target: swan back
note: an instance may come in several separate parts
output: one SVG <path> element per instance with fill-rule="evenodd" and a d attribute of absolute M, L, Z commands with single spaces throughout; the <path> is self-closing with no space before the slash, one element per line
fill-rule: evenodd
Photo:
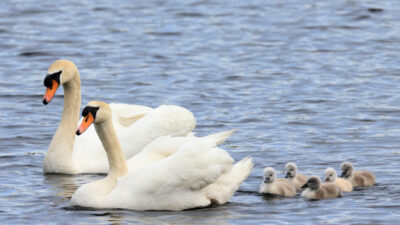
<path fill-rule="evenodd" d="M 104 199 L 103 203 L 110 207 L 128 208 L 138 210 L 178 210 L 209 205 L 212 201 L 207 194 L 206 187 L 215 183 L 222 175 L 231 172 L 233 159 L 225 151 L 214 146 L 208 142 L 203 140 L 195 140 L 184 144 L 176 153 L 164 159 L 157 163 L 142 167 L 119 179 L 118 183 L 112 192 Z"/>
<path fill-rule="evenodd" d="M 121 133 L 119 136 L 120 141 L 126 148 L 124 149 L 125 155 L 129 158 L 143 149 L 145 146 L 158 137 L 168 135 L 183 136 L 190 132 L 194 129 L 196 121 L 193 113 L 182 107 L 169 105 L 163 105 L 148 113 L 142 118 L 136 122 L 131 126 L 126 128 L 126 132 Z M 135 139 L 134 144 L 126 145 L 124 143 L 132 142 L 132 139 Z"/>

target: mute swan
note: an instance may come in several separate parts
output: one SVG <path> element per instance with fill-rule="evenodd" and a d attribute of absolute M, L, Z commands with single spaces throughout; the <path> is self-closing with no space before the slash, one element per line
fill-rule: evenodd
<path fill-rule="evenodd" d="M 276 178 L 276 173 L 275 169 L 271 167 L 268 167 L 264 169 L 264 179 L 262 183 L 260 184 L 260 188 L 259 193 L 265 193 L 279 195 L 288 197 L 292 197 L 296 195 L 296 191 L 294 186 L 290 184 L 287 180 L 280 178 Z"/>
<path fill-rule="evenodd" d="M 198 207 L 205 207 L 212 203 L 219 204 L 225 204 L 248 176 L 253 166 L 251 158 L 246 158 L 233 165 L 233 160 L 227 152 L 215 146 L 217 138 L 197 138 L 185 143 L 174 153 L 158 161 L 141 166 L 133 171 L 129 170 L 111 120 L 111 111 L 108 105 L 102 102 L 94 101 L 88 104 L 82 112 L 83 118 L 82 123 L 77 130 L 77 134 L 82 134 L 93 122 L 96 131 L 102 143 L 107 154 L 110 170 L 106 178 L 81 186 L 72 197 L 70 205 L 97 208 L 121 208 L 135 210 L 172 210 L 176 211 Z M 144 153 L 144 151 L 133 157 L 133 159 Z"/>
<path fill-rule="evenodd" d="M 302 174 L 298 174 L 298 169 L 296 164 L 292 162 L 290 162 L 285 165 L 286 170 L 286 174 L 285 177 L 291 184 L 295 186 L 296 190 L 301 190 L 301 186 L 303 186 L 306 182 L 308 177 Z"/>
<path fill-rule="evenodd" d="M 341 177 L 349 181 L 353 186 L 353 187 L 366 186 L 370 186 L 374 185 L 376 179 L 374 175 L 371 172 L 367 171 L 354 171 L 354 169 L 353 165 L 349 162 L 343 162 L 341 166 L 342 173 Z"/>
<path fill-rule="evenodd" d="M 50 65 L 48 73 L 44 80 L 44 84 L 47 88 L 46 92 L 43 98 L 43 103 L 48 104 L 52 99 L 58 87 L 63 84 L 64 90 L 64 107 L 61 120 L 57 130 L 53 137 L 45 157 L 43 164 L 43 169 L 44 173 L 65 173 L 69 174 L 86 173 L 108 173 L 108 168 L 107 157 L 93 127 L 90 128 L 85 134 L 75 138 L 75 130 L 78 123 L 81 102 L 80 79 L 80 75 L 77 68 L 74 63 L 66 60 L 59 60 Z M 142 150 L 145 146 L 158 137 L 166 135 L 185 135 L 193 130 L 195 126 L 195 118 L 191 112 L 181 107 L 164 105 L 154 109 L 143 106 L 111 103 L 110 107 L 113 112 L 112 120 L 121 144 L 124 148 L 124 154 L 126 158 L 129 158 L 138 152 Z"/>
<path fill-rule="evenodd" d="M 351 192 L 353 189 L 352 184 L 347 180 L 342 178 L 338 178 L 335 169 L 331 168 L 327 168 L 325 171 L 325 182 L 332 183 L 338 186 L 342 191 L 347 192 Z"/>
<path fill-rule="evenodd" d="M 307 188 L 302 192 L 301 196 L 305 198 L 317 200 L 323 199 L 332 198 L 342 197 L 342 191 L 339 187 L 334 184 L 330 183 L 323 183 L 321 184 L 319 177 L 315 176 L 310 176 L 307 181 L 302 187 L 303 188 Z"/>

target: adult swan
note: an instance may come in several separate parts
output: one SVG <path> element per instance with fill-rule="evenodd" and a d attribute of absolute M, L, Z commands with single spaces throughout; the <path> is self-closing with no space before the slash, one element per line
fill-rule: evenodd
<path fill-rule="evenodd" d="M 168 156 L 150 162 L 134 169 L 128 168 L 111 120 L 111 108 L 103 102 L 93 101 L 86 106 L 82 112 L 83 120 L 77 131 L 78 135 L 83 133 L 92 122 L 107 154 L 110 170 L 106 178 L 83 185 L 72 195 L 71 205 L 96 208 L 121 208 L 135 210 L 181 210 L 207 206 L 211 204 L 222 204 L 226 203 L 250 173 L 253 166 L 251 158 L 246 158 L 235 164 L 227 152 L 216 147 L 216 143 L 212 135 L 201 138 L 194 138 L 181 146 L 174 152 L 167 153 Z M 142 157 L 146 154 L 155 157 L 165 153 L 164 149 L 158 151 L 154 148 L 151 152 L 143 150 L 132 158 Z"/>
<path fill-rule="evenodd" d="M 80 75 L 77 68 L 73 62 L 65 60 L 59 60 L 51 64 L 44 80 L 44 84 L 47 88 L 42 101 L 46 105 L 51 101 L 58 87 L 62 85 L 64 89 L 64 106 L 61 121 L 47 151 L 43 164 L 43 169 L 44 173 L 64 173 L 68 174 L 89 173 L 107 173 L 109 169 L 107 161 L 107 157 L 94 129 L 90 127 L 85 134 L 76 138 L 75 132 L 78 122 L 81 102 Z M 192 113 L 184 108 L 177 106 L 173 106 L 163 105 L 155 109 L 143 106 L 111 103 L 109 109 L 113 112 L 112 120 L 117 135 L 124 150 L 124 156 L 128 159 L 140 151 L 148 144 L 158 137 L 166 135 L 175 135 L 179 136 L 187 134 L 193 130 L 195 126 L 195 119 Z"/>

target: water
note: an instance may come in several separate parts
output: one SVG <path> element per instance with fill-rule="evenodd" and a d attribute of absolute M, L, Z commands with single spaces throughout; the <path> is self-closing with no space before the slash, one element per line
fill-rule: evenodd
<path fill-rule="evenodd" d="M 400 71 L 400 2 L 393 0 L 378 2 L 349 0 L 327 1 L 200 1 L 68 1 L 46 2 L 35 0 L 0 2 L 0 138 L 1 142 L 0 165 L 0 220 L 2 224 L 51 224 L 78 223 L 115 224 L 126 223 L 249 224 L 253 223 L 304 224 L 322 223 L 337 224 L 397 224 L 400 219 Z M 236 128 L 240 130 L 222 146 L 237 160 L 249 155 L 253 157 L 256 165 L 249 177 L 228 204 L 222 206 L 182 212 L 139 212 L 124 210 L 93 210 L 72 208 L 69 203 L 71 195 L 80 185 L 99 179 L 102 175 L 43 175 L 41 163 L 61 116 L 63 99 L 61 88 L 49 106 L 42 106 L 41 99 L 44 92 L 43 80 L 48 66 L 59 58 L 71 59 L 79 67 L 82 79 L 82 105 L 96 99 L 108 102 L 121 102 L 156 107 L 161 104 L 175 104 L 183 106 L 194 112 L 198 122 L 195 131 L 200 135 Z M 295 160 L 303 173 L 322 176 L 327 167 L 339 168 L 340 163 L 346 160 L 353 162 L 357 168 L 373 171 L 377 177 L 377 185 L 345 194 L 344 198 L 319 201 L 307 201 L 298 196 L 294 198 L 273 198 L 257 195 L 264 167 L 273 165 L 283 177 L 284 163 Z"/>

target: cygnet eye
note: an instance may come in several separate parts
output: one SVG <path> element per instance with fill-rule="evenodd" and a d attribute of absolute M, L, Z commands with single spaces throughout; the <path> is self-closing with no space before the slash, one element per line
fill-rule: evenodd
<path fill-rule="evenodd" d="M 290 170 L 293 171 L 293 169 Z"/>

